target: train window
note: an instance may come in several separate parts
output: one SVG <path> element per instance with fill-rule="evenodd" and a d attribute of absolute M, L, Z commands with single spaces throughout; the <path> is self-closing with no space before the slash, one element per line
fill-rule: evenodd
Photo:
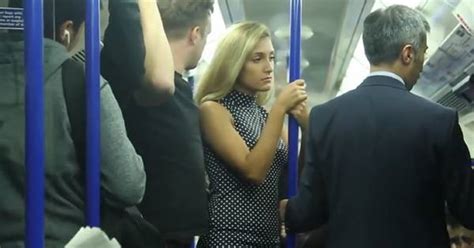
<path fill-rule="evenodd" d="M 218 1 L 217 0 L 214 4 L 214 11 L 211 16 L 211 33 L 208 35 L 207 40 L 206 46 L 203 52 L 203 54 L 201 60 L 204 61 L 210 61 L 212 57 L 216 47 L 220 39 L 224 33 L 226 28 L 226 25 L 224 21 L 220 6 Z"/>
<path fill-rule="evenodd" d="M 207 38 L 207 42 L 202 54 L 201 59 L 197 67 L 191 71 L 188 72 L 188 76 L 194 76 L 194 81 L 197 82 L 199 81 L 199 76 L 206 68 L 213 56 L 218 43 L 220 39 L 225 32 L 226 28 L 231 23 L 226 24 L 223 17 L 220 5 L 219 6 L 219 1 L 214 1 L 214 11 L 211 16 L 211 31 Z"/>

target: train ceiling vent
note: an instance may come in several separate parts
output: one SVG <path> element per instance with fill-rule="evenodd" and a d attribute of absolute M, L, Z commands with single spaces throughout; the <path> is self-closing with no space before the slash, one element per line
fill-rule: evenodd
<path fill-rule="evenodd" d="M 461 112 L 467 108 L 470 104 L 466 99 L 458 97 L 455 93 L 451 91 L 445 95 L 440 99 L 437 102 L 447 107 L 453 108 Z"/>

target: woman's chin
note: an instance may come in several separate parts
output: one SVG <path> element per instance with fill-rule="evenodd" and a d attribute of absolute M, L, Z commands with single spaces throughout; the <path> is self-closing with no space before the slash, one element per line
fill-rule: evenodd
<path fill-rule="evenodd" d="M 260 87 L 259 91 L 262 92 L 266 92 L 270 90 L 271 90 L 271 86 L 272 86 L 270 82 L 268 85 L 264 85 L 261 87 Z"/>

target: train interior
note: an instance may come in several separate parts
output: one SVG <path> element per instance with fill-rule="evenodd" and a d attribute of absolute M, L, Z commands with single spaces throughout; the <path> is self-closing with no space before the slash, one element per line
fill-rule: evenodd
<path fill-rule="evenodd" d="M 369 73 L 369 63 L 365 56 L 362 41 L 362 27 L 364 19 L 373 10 L 395 4 L 403 4 L 417 9 L 422 12 L 431 25 L 431 31 L 428 37 L 428 51 L 422 74 L 412 92 L 416 94 L 448 107 L 455 108 L 459 114 L 464 136 L 472 157 L 474 153 L 474 65 L 474 0 L 303 0 L 301 39 L 301 77 L 306 81 L 310 107 L 316 106 L 357 87 Z M 197 68 L 188 72 L 186 76 L 194 76 L 196 83 L 211 59 L 217 44 L 229 25 L 245 20 L 254 20 L 266 24 L 272 32 L 272 39 L 276 54 L 274 87 L 276 95 L 282 86 L 288 83 L 288 71 L 290 27 L 290 0 L 216 0 L 212 20 L 212 30 L 202 57 Z M 101 30 L 102 34 L 107 26 L 108 18 L 108 0 L 101 0 Z M 85 61 L 84 42 L 76 50 L 71 52 L 77 60 Z M 2 7 L 8 7 L 8 0 L 0 0 L 0 11 L 5 11 Z M 6 32 L 0 28 L 0 32 Z"/>
<path fill-rule="evenodd" d="M 403 4 L 420 10 L 430 23 L 431 31 L 428 37 L 428 46 L 427 57 L 422 74 L 412 92 L 441 104 L 458 110 L 465 140 L 469 147 L 471 154 L 474 154 L 474 83 L 468 79 L 474 73 L 474 6 L 471 0 L 308 0 L 303 1 L 301 41 L 302 54 L 300 65 L 302 78 L 307 82 L 310 106 L 316 106 L 357 87 L 369 73 L 369 63 L 365 56 L 362 41 L 362 26 L 364 18 L 374 10 L 394 4 Z M 278 89 L 288 82 L 288 69 L 290 26 L 290 1 L 283 0 L 243 0 L 217 0 L 215 4 L 215 10 L 212 16 L 212 31 L 198 67 L 188 74 L 195 77 L 197 82 L 200 74 L 206 67 L 220 38 L 225 32 L 226 27 L 243 20 L 252 20 L 262 22 L 268 26 L 273 33 L 272 38 L 276 53 L 275 72 L 275 94 L 278 94 Z M 107 0 L 104 0 L 101 20 L 102 32 L 107 24 Z"/>
<path fill-rule="evenodd" d="M 301 62 L 301 77 L 307 82 L 309 97 L 309 106 L 316 106 L 357 87 L 369 73 L 369 64 L 365 56 L 361 36 L 363 19 L 373 10 L 394 4 L 403 4 L 420 10 L 430 23 L 431 31 L 428 37 L 428 51 L 422 74 L 412 92 L 436 102 L 458 110 L 466 141 L 469 145 L 471 154 L 474 154 L 474 84 L 468 77 L 474 73 L 474 8 L 471 0 L 308 0 L 302 1 Z M 267 25 L 273 33 L 272 39 L 276 53 L 275 70 L 275 95 L 281 86 L 288 83 L 288 69 L 290 26 L 289 17 L 290 1 L 284 0 L 240 0 L 216 0 L 212 18 L 212 31 L 198 67 L 187 74 L 194 76 L 196 83 L 209 62 L 220 37 L 224 34 L 226 27 L 243 20 L 252 20 L 261 22 Z M 102 35 L 108 23 L 108 0 L 101 0 L 101 29 Z M 83 43 L 78 45 L 76 50 L 71 52 L 79 60 L 85 60 Z M 0 0 L 0 7 L 8 7 L 8 0 Z"/>

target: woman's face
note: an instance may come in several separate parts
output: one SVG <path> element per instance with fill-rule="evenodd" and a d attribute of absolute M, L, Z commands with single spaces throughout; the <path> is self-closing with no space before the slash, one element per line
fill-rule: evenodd
<path fill-rule="evenodd" d="M 245 63 L 239 75 L 237 80 L 236 89 L 244 92 L 253 95 L 259 92 L 264 92 L 270 90 L 272 86 L 273 82 L 274 56 L 274 49 L 270 37 L 267 37 L 260 40 L 257 44 L 255 48 L 248 59 Z"/>

